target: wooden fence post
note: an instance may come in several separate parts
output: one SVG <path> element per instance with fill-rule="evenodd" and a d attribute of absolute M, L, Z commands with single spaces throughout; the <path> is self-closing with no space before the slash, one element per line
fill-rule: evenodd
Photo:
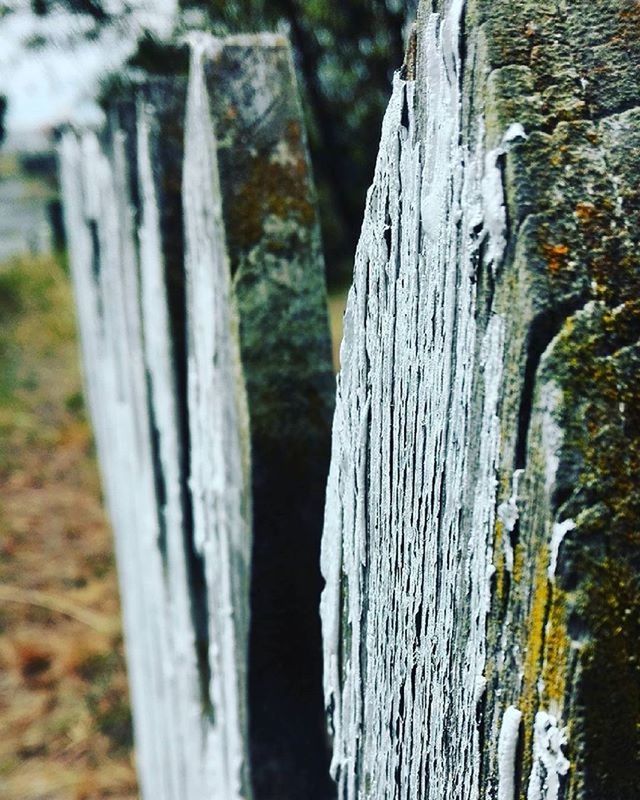
<path fill-rule="evenodd" d="M 88 397 L 118 554 L 142 794 L 150 798 L 329 797 L 331 787 L 326 767 L 321 688 L 318 557 L 325 473 L 328 467 L 332 382 L 323 275 L 312 186 L 289 47 L 283 38 L 259 35 L 232 40 L 199 39 L 192 47 L 190 78 L 186 78 L 188 54 L 174 76 L 125 76 L 107 97 L 108 126 L 101 134 L 65 132 L 60 142 L 60 156 L 66 222 L 77 301 Z M 266 173 L 253 177 L 243 171 L 257 155 Z M 244 209 L 249 230 L 241 229 Z"/>
<path fill-rule="evenodd" d="M 639 262 L 640 78 L 636 12 L 634 3 L 547 3 L 444 0 L 420 3 L 415 54 L 394 84 L 365 218 L 346 315 L 322 556 L 325 695 L 334 741 L 332 768 L 340 798 L 547 800 L 567 798 L 632 800 L 640 783 L 640 618 L 638 470 Z"/>
<path fill-rule="evenodd" d="M 223 227 L 238 316 L 240 350 L 250 418 L 253 543 L 248 689 L 250 714 L 251 777 L 256 797 L 329 798 L 335 793 L 330 779 L 322 697 L 322 652 L 319 612 L 321 584 L 319 557 L 335 385 L 332 372 L 322 254 L 313 185 L 290 47 L 281 35 L 265 34 L 195 41 L 192 50 L 190 111 L 187 117 L 187 146 L 213 127 L 216 133 L 215 153 L 220 180 Z M 185 181 L 185 213 L 188 221 L 204 195 L 196 176 L 202 172 L 198 159 L 206 146 L 192 149 L 194 177 L 191 194 Z M 203 427 L 211 425 L 205 415 Z"/>

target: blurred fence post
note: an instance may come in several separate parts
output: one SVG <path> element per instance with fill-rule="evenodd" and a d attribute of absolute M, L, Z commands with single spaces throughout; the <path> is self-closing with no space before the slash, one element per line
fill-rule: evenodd
<path fill-rule="evenodd" d="M 607 797 L 632 800 L 640 783 L 640 629 L 639 461 L 640 225 L 640 131 L 637 14 L 629 4 L 580 2 L 562 5 L 486 0 L 424 2 L 420 4 L 415 55 L 394 82 L 356 260 L 354 281 L 347 305 L 322 556 L 325 690 L 334 743 L 332 771 L 342 800 L 365 798 L 543 800 Z"/>
<path fill-rule="evenodd" d="M 127 75 L 106 92 L 107 125 L 101 133 L 65 131 L 59 145 L 65 218 L 78 309 L 86 386 L 108 506 L 115 533 L 124 615 L 139 773 L 144 797 L 170 800 L 332 796 L 323 726 L 318 557 L 329 447 L 333 387 L 322 261 L 314 196 L 289 45 L 281 36 L 260 35 L 218 40 L 202 37 L 193 43 L 188 81 L 188 53 L 174 75 Z"/>

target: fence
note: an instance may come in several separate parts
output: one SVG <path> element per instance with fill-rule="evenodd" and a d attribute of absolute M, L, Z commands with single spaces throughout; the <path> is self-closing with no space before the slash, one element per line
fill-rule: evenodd
<path fill-rule="evenodd" d="M 305 797 L 324 796 L 329 783 L 321 688 L 320 626 L 317 611 L 320 588 L 319 553 L 333 396 L 333 384 L 322 261 L 312 185 L 290 51 L 281 36 L 262 35 L 218 40 L 202 37 L 191 48 L 190 76 L 131 75 L 109 90 L 106 105 L 108 124 L 103 134 L 65 132 L 60 143 L 62 180 L 88 392 L 109 509 L 116 535 L 141 782 L 147 797 L 249 797 L 249 776 L 258 796 L 286 790 Z"/>
<path fill-rule="evenodd" d="M 575 4 L 565 7 L 455 0 L 422 6 L 405 68 L 395 77 L 347 303 L 329 469 L 333 392 L 318 227 L 290 52 L 281 37 L 267 35 L 194 40 L 187 83 L 186 63 L 172 76 L 133 76 L 110 90 L 105 134 L 66 132 L 60 144 L 64 194 L 90 404 L 118 548 L 141 778 L 146 797 L 366 798 L 632 798 L 640 779 L 639 747 L 638 425 L 637 421 L 640 92 L 630 6 Z M 329 766 L 321 692 L 322 679 L 333 755 Z M 325 478 L 329 470 L 322 551 L 319 557 Z"/>

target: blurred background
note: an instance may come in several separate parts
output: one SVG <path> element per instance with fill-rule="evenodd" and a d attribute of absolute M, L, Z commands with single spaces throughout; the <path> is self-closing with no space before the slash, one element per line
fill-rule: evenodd
<path fill-rule="evenodd" d="M 399 68 L 417 0 L 181 0 L 0 0 L 0 730 L 0 798 L 28 800 L 137 797 L 131 731 L 112 540 L 103 509 L 90 427 L 84 411 L 73 308 L 58 192 L 53 133 L 61 123 L 99 124 L 101 113 L 95 99 L 106 76 L 129 62 L 160 70 L 167 51 L 159 44 L 195 28 L 206 28 L 217 34 L 269 30 L 288 32 L 294 47 L 320 209 L 336 367 L 344 303 L 393 72 Z"/>

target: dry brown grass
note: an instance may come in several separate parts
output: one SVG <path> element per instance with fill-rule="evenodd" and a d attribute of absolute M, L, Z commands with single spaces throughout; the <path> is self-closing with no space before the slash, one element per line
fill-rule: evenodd
<path fill-rule="evenodd" d="M 92 800 L 100 798 L 132 799 L 137 793 L 131 751 L 131 728 L 119 622 L 119 607 L 111 537 L 102 510 L 91 436 L 82 407 L 70 289 L 60 264 L 52 259 L 29 259 L 0 269 L 0 731 L 0 797 L 7 800 Z"/>

